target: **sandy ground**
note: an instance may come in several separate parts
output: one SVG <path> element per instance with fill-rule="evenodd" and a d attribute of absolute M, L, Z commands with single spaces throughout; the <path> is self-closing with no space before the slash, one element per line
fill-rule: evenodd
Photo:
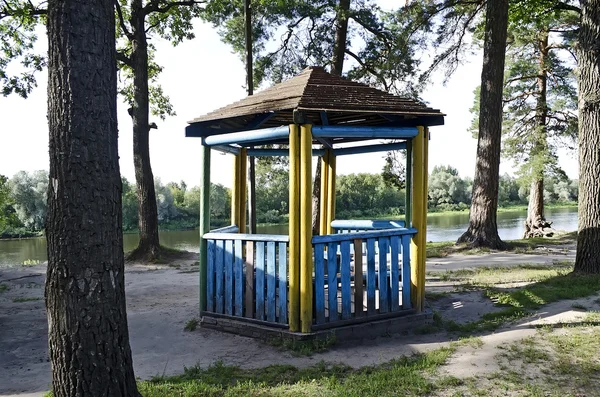
<path fill-rule="evenodd" d="M 396 335 L 370 340 L 347 343 L 326 352 L 307 357 L 299 357 L 252 339 L 199 328 L 192 332 L 184 331 L 185 323 L 198 316 L 198 273 L 193 270 L 192 261 L 181 263 L 181 268 L 128 266 L 126 270 L 126 292 L 130 337 L 136 376 L 144 380 L 157 375 L 181 373 L 184 366 L 207 366 L 218 361 L 244 367 L 260 367 L 276 363 L 308 366 L 323 360 L 327 362 L 340 362 L 356 367 L 384 362 L 400 356 L 433 349 L 450 342 L 447 335 Z M 0 295 L 0 396 L 40 396 L 49 389 L 51 380 L 50 366 L 47 355 L 47 325 L 43 299 L 45 266 L 0 268 L 0 281 L 10 287 Z M 547 252 L 537 255 L 493 254 L 478 256 L 453 255 L 428 262 L 428 270 L 437 270 L 530 263 L 551 263 L 557 260 L 574 260 L 574 250 L 564 247 L 554 252 Z M 474 320 L 495 308 L 478 293 L 452 294 L 431 304 L 433 308 L 442 312 L 444 317 L 461 322 Z M 481 363 L 492 350 L 464 348 L 464 354 L 456 356 L 449 365 L 449 371 L 472 371 L 473 363 Z M 526 321 L 485 337 L 486 346 L 493 350 L 499 342 L 509 337 L 522 338 L 534 332 Z M 537 317 L 554 321 L 563 321 L 582 315 L 572 309 L 572 301 L 550 305 Z"/>

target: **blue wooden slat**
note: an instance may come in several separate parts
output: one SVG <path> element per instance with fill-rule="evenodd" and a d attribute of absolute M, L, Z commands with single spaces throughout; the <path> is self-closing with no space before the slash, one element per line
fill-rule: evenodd
<path fill-rule="evenodd" d="M 256 260 L 255 267 L 256 271 L 255 290 L 255 305 L 256 303 L 255 312 L 255 318 L 260 320 L 264 320 L 265 308 L 265 242 L 256 242 Z"/>
<path fill-rule="evenodd" d="M 333 138 L 371 138 L 375 139 L 388 138 L 412 138 L 417 136 L 418 131 L 416 127 L 382 127 L 360 126 L 319 126 L 315 125 L 312 129 L 312 133 L 314 137 Z M 216 143 L 220 144 L 221 142 Z"/>
<path fill-rule="evenodd" d="M 402 252 L 403 256 L 402 263 L 402 309 L 411 309 L 411 281 L 410 258 L 410 236 L 402 236 Z"/>
<path fill-rule="evenodd" d="M 328 288 L 328 299 L 329 317 L 329 321 L 337 321 L 339 318 L 338 311 L 337 288 L 337 243 L 329 243 L 327 251 L 327 266 Z"/>
<path fill-rule="evenodd" d="M 216 303 L 215 312 L 222 314 L 224 311 L 224 275 L 223 262 L 224 240 L 216 240 L 215 261 L 215 266 L 216 288 L 216 294 L 215 299 Z"/>
<path fill-rule="evenodd" d="M 275 242 L 267 242 L 267 296 L 266 309 L 267 321 L 272 322 L 276 322 L 276 247 Z"/>
<path fill-rule="evenodd" d="M 229 315 L 233 315 L 233 298 L 234 294 L 233 285 L 233 262 L 234 258 L 233 251 L 233 240 L 226 240 L 225 243 L 224 261 L 225 279 L 225 314 Z"/>
<path fill-rule="evenodd" d="M 354 232 L 349 233 L 315 236 L 311 239 L 313 244 L 320 243 L 338 242 L 357 239 L 364 239 L 395 236 L 404 235 L 413 235 L 417 233 L 417 230 L 413 228 L 394 228 L 390 229 L 386 229 L 370 231 Z M 204 236 L 210 236 L 213 234 L 208 234 Z M 209 237 L 213 239 L 217 237 Z"/>
<path fill-rule="evenodd" d="M 279 313 L 278 318 L 279 322 L 284 324 L 287 323 L 287 309 L 288 311 L 287 302 L 287 243 L 279 243 L 279 255 L 278 278 L 279 300 Z"/>
<path fill-rule="evenodd" d="M 391 306 L 391 311 L 396 311 L 400 309 L 399 294 L 399 260 L 400 246 L 401 242 L 399 237 L 395 236 L 390 238 L 391 250 L 390 277 L 390 290 L 391 300 L 390 298 Z"/>
<path fill-rule="evenodd" d="M 389 307 L 388 294 L 389 291 L 387 273 L 387 256 L 389 244 L 389 238 L 380 237 L 378 242 L 379 254 L 379 309 L 380 313 L 385 313 L 389 311 Z"/>
<path fill-rule="evenodd" d="M 344 148 L 335 149 L 333 153 L 337 156 L 349 155 L 358 154 L 371 153 L 384 151 L 401 150 L 406 149 L 406 142 L 398 142 L 400 143 L 383 144 L 373 145 L 359 146 Z"/>
<path fill-rule="evenodd" d="M 321 324 L 325 323 L 325 294 L 324 290 L 325 286 L 324 275 L 325 268 L 324 267 L 324 254 L 325 244 L 316 244 L 314 248 L 314 261 L 315 283 L 315 302 L 316 320 L 316 324 Z"/>
<path fill-rule="evenodd" d="M 236 234 L 233 238 L 231 233 L 214 232 L 210 232 L 203 235 L 203 239 L 225 240 L 234 238 L 239 239 L 245 241 L 255 241 L 264 242 L 268 241 L 281 242 L 289 242 L 289 236 L 285 235 L 254 234 Z M 416 233 L 416 229 L 411 229 L 415 232 L 412 234 Z"/>
<path fill-rule="evenodd" d="M 207 311 L 214 312 L 215 308 L 215 247 L 215 240 L 208 240 L 207 243 L 207 301 Z"/>
<path fill-rule="evenodd" d="M 376 283 L 375 260 L 375 239 L 369 238 L 366 243 L 367 259 L 367 284 L 366 282 L 367 290 L 367 315 L 371 315 L 375 314 L 375 297 Z"/>
<path fill-rule="evenodd" d="M 243 277 L 243 269 L 244 265 L 243 258 L 243 244 L 241 240 L 235 240 L 235 251 L 234 274 L 234 298 L 235 316 L 243 316 L 243 290 L 244 286 Z"/>
<path fill-rule="evenodd" d="M 342 319 L 349 319 L 351 316 L 351 285 L 350 258 L 350 241 L 346 241 L 341 243 L 341 280 L 342 288 L 341 286 L 342 300 Z"/>
<path fill-rule="evenodd" d="M 335 220 L 331 222 L 332 228 L 336 229 L 360 231 L 401 228 L 405 228 L 405 222 L 401 220 Z"/>

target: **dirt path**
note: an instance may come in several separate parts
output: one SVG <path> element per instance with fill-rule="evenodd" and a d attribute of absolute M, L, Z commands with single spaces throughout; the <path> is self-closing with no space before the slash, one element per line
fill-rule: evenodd
<path fill-rule="evenodd" d="M 207 366 L 218 361 L 244 367 L 261 367 L 276 363 L 308 366 L 323 360 L 327 362 L 340 362 L 356 367 L 384 362 L 403 355 L 434 349 L 451 341 L 447 335 L 399 335 L 342 345 L 327 352 L 307 357 L 298 357 L 255 340 L 203 329 L 192 332 L 184 332 L 185 323 L 198 315 L 198 275 L 189 261 L 178 268 L 129 266 L 126 271 L 126 285 L 128 316 L 136 376 L 143 379 L 157 375 L 181 373 L 184 366 L 200 365 Z M 0 396 L 40 396 L 49 389 L 51 380 L 50 367 L 47 356 L 47 325 L 43 300 L 44 266 L 0 268 L 0 282 L 10 288 L 0 294 Z M 467 267 L 529 263 L 550 263 L 556 260 L 572 260 L 571 251 L 564 254 L 539 255 L 495 254 L 476 256 L 455 255 L 427 262 L 429 269 L 451 269 Z M 479 316 L 481 311 L 488 310 L 473 299 L 471 304 L 466 297 L 449 298 L 460 300 L 468 318 Z M 527 325 L 515 325 L 513 331 L 525 335 L 531 330 Z M 570 302 L 565 308 L 572 307 Z"/>

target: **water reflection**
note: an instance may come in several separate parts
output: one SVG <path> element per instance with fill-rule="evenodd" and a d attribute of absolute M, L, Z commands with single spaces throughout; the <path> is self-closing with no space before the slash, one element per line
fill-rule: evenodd
<path fill-rule="evenodd" d="M 0 265 L 13 264 L 21 264 L 27 262 L 46 262 L 46 238 L 33 238 L 35 239 L 11 240 L 0 240 Z M 455 240 L 467 229 L 469 217 L 467 212 L 444 215 L 436 215 L 428 217 L 428 241 L 448 241 Z M 524 222 L 526 218 L 526 211 L 511 211 L 498 213 L 498 230 L 501 238 L 507 240 L 521 238 L 524 230 Z M 191 251 L 198 252 L 199 234 L 197 230 L 187 231 L 166 231 L 160 232 L 161 243 L 169 247 Z M 577 208 L 561 208 L 559 209 L 546 209 L 546 217 L 552 221 L 555 229 L 569 231 L 577 230 Z M 288 225 L 258 226 L 258 233 L 275 234 L 288 234 Z M 124 250 L 129 251 L 135 248 L 138 242 L 138 234 L 124 234 Z"/>

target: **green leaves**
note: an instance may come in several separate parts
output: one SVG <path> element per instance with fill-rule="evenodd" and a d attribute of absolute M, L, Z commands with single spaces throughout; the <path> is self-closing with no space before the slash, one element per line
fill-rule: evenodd
<path fill-rule="evenodd" d="M 254 63 L 254 83 L 256 87 L 263 83 L 276 83 L 295 75 L 308 66 L 328 66 L 332 64 L 336 19 L 339 3 L 332 0 L 295 1 L 270 0 L 252 1 L 252 24 Z M 356 0 L 351 2 L 351 8 L 348 14 L 349 27 L 345 50 L 347 77 L 394 92 L 414 96 L 421 88 L 414 78 L 419 69 L 414 62 L 414 49 L 418 47 L 407 28 L 410 21 L 409 14 L 402 12 L 383 12 L 373 0 Z M 244 19 L 242 1 L 215 0 L 208 3 L 202 18 L 216 26 L 224 42 L 232 46 L 233 50 L 243 58 L 245 53 Z"/>
<path fill-rule="evenodd" d="M 32 89 L 36 87 L 35 73 L 42 70 L 46 65 L 45 55 L 35 53 L 34 46 L 37 39 L 36 26 L 45 22 L 45 2 L 33 3 L 29 1 L 13 0 L 4 0 L 0 6 L 0 87 L 4 96 L 14 93 L 22 97 L 26 98 Z M 20 64 L 20 66 L 14 66 L 10 63 Z"/>

